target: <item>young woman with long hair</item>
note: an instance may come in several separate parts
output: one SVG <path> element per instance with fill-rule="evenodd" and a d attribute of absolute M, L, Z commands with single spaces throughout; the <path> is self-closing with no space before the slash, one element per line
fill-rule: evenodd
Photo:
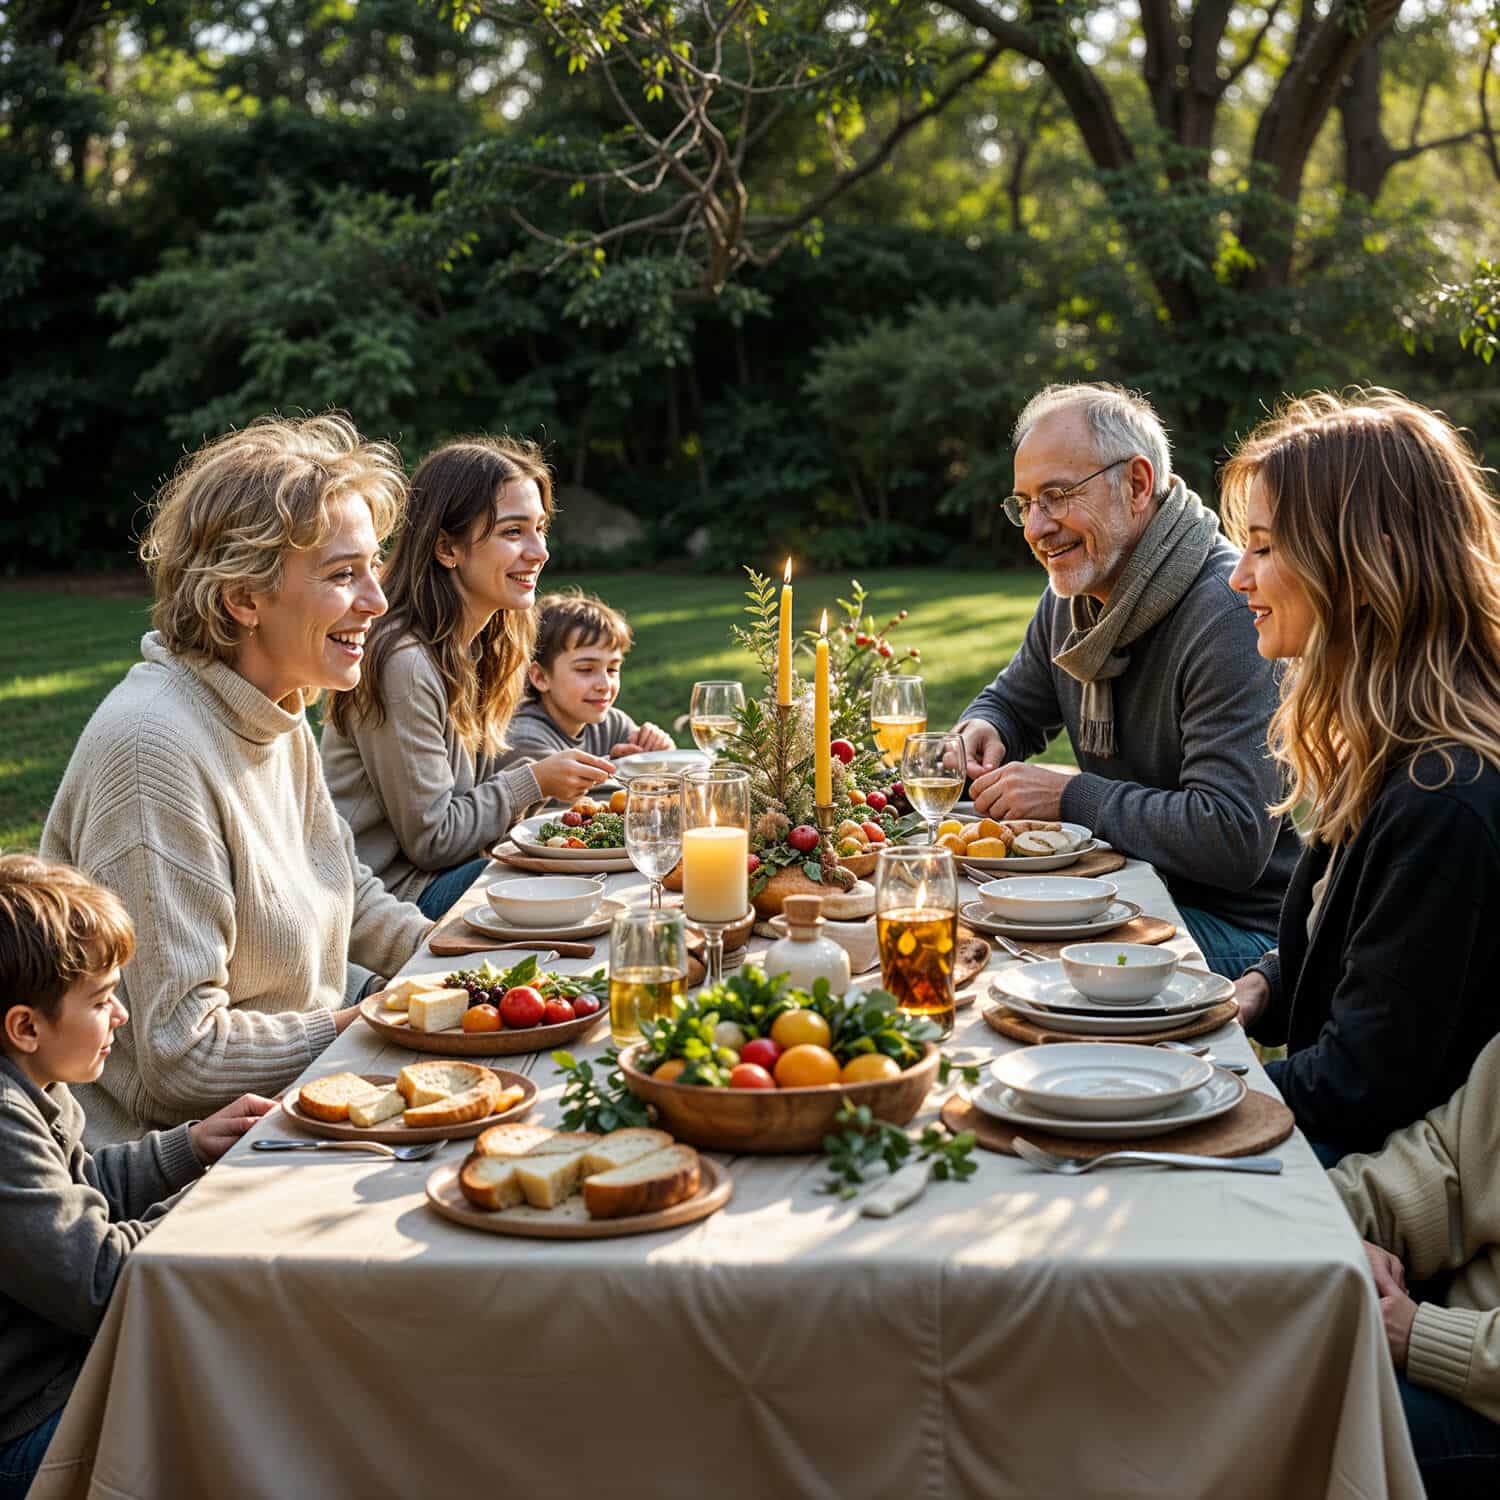
<path fill-rule="evenodd" d="M 1456 430 L 1440 416 L 1394 393 L 1374 389 L 1345 398 L 1323 393 L 1291 402 L 1243 442 L 1223 473 L 1224 515 L 1246 551 L 1231 581 L 1254 612 L 1261 655 L 1288 660 L 1269 746 L 1287 774 L 1285 796 L 1271 813 L 1297 811 L 1307 841 L 1280 916 L 1278 949 L 1239 980 L 1237 991 L 1246 1028 L 1266 1043 L 1287 1043 L 1288 1056 L 1267 1069 L 1326 1162 L 1350 1150 L 1369 1150 L 1449 1097 L 1500 1025 L 1495 977 L 1500 967 L 1500 595 L 1500 520 L 1483 471 Z"/>
<path fill-rule="evenodd" d="M 536 444 L 509 438 L 476 437 L 449 442 L 427 457 L 412 476 L 407 519 L 381 574 L 390 611 L 372 627 L 358 685 L 332 696 L 320 748 L 334 805 L 350 824 L 361 857 L 393 892 L 435 918 L 449 909 L 485 866 L 484 850 L 544 799 L 578 797 L 613 771 L 611 762 L 575 749 L 528 762 L 506 752 L 505 729 L 520 699 L 535 636 L 534 607 L 553 507 L 550 472 Z"/>

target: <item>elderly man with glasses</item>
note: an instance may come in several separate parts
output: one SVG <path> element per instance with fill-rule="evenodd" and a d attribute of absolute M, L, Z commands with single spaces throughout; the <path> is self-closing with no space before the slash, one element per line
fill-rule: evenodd
<path fill-rule="evenodd" d="M 1048 387 L 1029 402 L 1017 421 L 1013 440 L 1016 490 L 1003 505 L 1050 576 L 1019 652 L 969 706 L 959 723 L 976 810 L 993 817 L 1062 819 L 1085 825 L 1123 852 L 1156 865 L 1211 967 L 1234 980 L 1274 945 L 1279 907 L 1296 858 L 1296 835 L 1288 820 L 1269 818 L 1265 808 L 1279 796 L 1278 776 L 1266 748 L 1266 730 L 1278 696 L 1271 663 L 1259 656 L 1250 615 L 1227 585 L 1240 554 L 1219 532 L 1217 519 L 1170 469 L 1170 449 L 1163 425 L 1147 401 L 1115 386 L 1078 384 Z M 1075 773 L 1024 763 L 1065 727 L 1081 770 Z"/>

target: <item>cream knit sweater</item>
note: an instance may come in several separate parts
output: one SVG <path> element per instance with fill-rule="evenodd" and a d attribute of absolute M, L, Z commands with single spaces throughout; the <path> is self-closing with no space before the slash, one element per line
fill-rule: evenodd
<path fill-rule="evenodd" d="M 1425 1280 L 1443 1272 L 1453 1272 L 1442 1303 L 1420 1302 L 1410 1337 L 1407 1378 L 1466 1404 L 1492 1420 L 1500 1421 L 1500 1041 L 1497 1037 L 1479 1054 L 1465 1083 L 1447 1101 L 1419 1121 L 1391 1134 L 1378 1154 L 1346 1156 L 1328 1175 L 1363 1237 L 1399 1256 L 1410 1276 Z"/>
<path fill-rule="evenodd" d="M 476 758 L 459 737 L 448 714 L 447 691 L 430 652 L 408 633 L 385 659 L 379 685 L 387 713 L 379 726 L 355 725 L 348 739 L 326 723 L 320 745 L 324 771 L 336 808 L 352 829 L 358 853 L 392 893 L 413 902 L 439 873 L 480 856 L 544 799 L 529 763 L 534 750 L 521 759 L 515 751 Z"/>
<path fill-rule="evenodd" d="M 348 828 L 337 815 L 323 781 L 316 745 L 302 710 L 289 713 L 224 664 L 174 655 L 154 632 L 142 640 L 143 659 L 98 707 L 75 748 L 44 829 L 41 854 L 74 864 L 119 895 L 136 924 L 137 951 L 123 975 L 122 997 L 130 1013 L 97 1084 L 73 1090 L 86 1110 L 89 1143 L 122 1140 L 204 1115 L 248 1091 L 272 1094 L 296 1077 L 333 1040 L 349 957 L 382 975 L 394 974 L 408 959 L 430 926 L 419 911 L 392 898 L 357 860 Z"/>

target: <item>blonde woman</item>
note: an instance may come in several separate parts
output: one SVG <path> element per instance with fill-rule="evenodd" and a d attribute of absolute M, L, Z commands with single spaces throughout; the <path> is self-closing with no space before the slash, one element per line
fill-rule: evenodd
<path fill-rule="evenodd" d="M 297 1076 L 358 1013 L 343 1004 L 349 959 L 385 975 L 403 965 L 430 926 L 419 911 L 392 898 L 360 862 L 323 782 L 304 707 L 321 689 L 350 689 L 359 680 L 367 631 L 387 607 L 376 576 L 380 542 L 400 517 L 406 486 L 393 450 L 365 442 L 346 419 L 326 415 L 298 421 L 267 420 L 217 439 L 184 461 L 157 503 L 141 549 L 157 596 L 142 659 L 99 706 L 75 748 L 43 832 L 43 856 L 76 865 L 120 897 L 135 924 L 138 945 L 119 986 L 133 1023 L 119 1034 L 98 1083 L 81 1090 L 91 1142 L 122 1140 L 209 1113 L 244 1093 L 273 1094 Z"/>
<path fill-rule="evenodd" d="M 1286 795 L 1272 813 L 1304 809 L 1306 848 L 1289 886 L 1274 951 L 1237 983 L 1242 1019 L 1259 1039 L 1288 1044 L 1288 1057 L 1268 1069 L 1327 1164 L 1350 1150 L 1369 1151 L 1449 1097 L 1500 1025 L 1495 976 L 1500 972 L 1500 606 L 1500 523 L 1482 471 L 1456 431 L 1442 417 L 1391 392 L 1373 391 L 1347 399 L 1322 394 L 1292 402 L 1248 438 L 1225 468 L 1224 510 L 1246 550 L 1231 580 L 1253 612 L 1261 655 L 1289 660 L 1270 734 L 1271 749 L 1287 773 Z"/>
<path fill-rule="evenodd" d="M 486 866 L 485 849 L 547 798 L 574 799 L 611 773 L 611 762 L 579 749 L 528 761 L 506 750 L 505 731 L 521 697 L 536 632 L 534 607 L 553 507 L 549 471 L 537 446 L 517 439 L 473 438 L 450 442 L 426 458 L 413 476 L 406 524 L 382 572 L 391 611 L 370 634 L 366 671 L 356 685 L 332 696 L 321 744 L 326 778 L 336 805 L 352 828 L 359 853 L 393 892 L 435 919 L 448 910 Z"/>

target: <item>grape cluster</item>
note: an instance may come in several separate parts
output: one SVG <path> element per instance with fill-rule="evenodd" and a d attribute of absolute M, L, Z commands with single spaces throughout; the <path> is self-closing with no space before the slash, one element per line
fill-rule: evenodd
<path fill-rule="evenodd" d="M 486 1004 L 498 1004 L 504 992 L 492 969 L 487 973 L 482 969 L 457 970 L 445 976 L 446 987 L 463 989 L 467 992 L 469 1005 Z"/>

